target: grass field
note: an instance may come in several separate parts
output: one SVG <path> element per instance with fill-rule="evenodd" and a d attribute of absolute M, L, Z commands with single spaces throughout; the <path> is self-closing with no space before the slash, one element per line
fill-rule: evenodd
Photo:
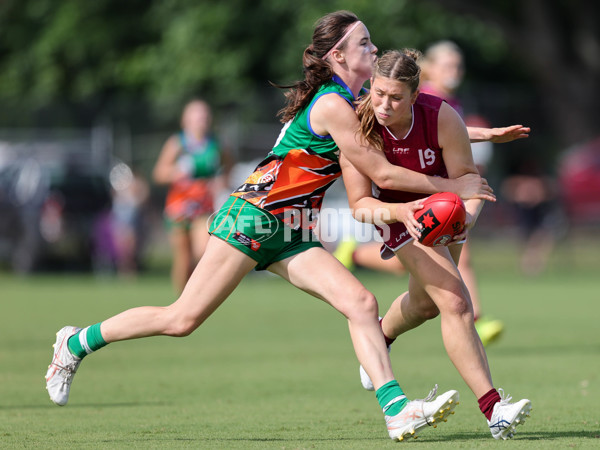
<path fill-rule="evenodd" d="M 86 359 L 74 381 L 70 403 L 63 408 L 52 405 L 46 393 L 43 378 L 50 359 L 54 333 L 64 325 L 90 325 L 127 308 L 144 304 L 163 305 L 172 297 L 168 279 L 164 273 L 148 273 L 135 282 L 64 274 L 21 278 L 0 274 L 0 448 L 135 448 L 380 449 L 402 444 L 421 448 L 600 448 L 600 302 L 597 252 L 583 247 L 580 254 L 563 248 L 544 276 L 531 279 L 515 273 L 512 250 L 500 246 L 491 252 L 488 247 L 475 253 L 486 312 L 505 321 L 507 333 L 487 350 L 495 383 L 516 398 L 529 397 L 533 404 L 532 415 L 510 443 L 492 440 L 474 397 L 450 363 L 440 341 L 439 318 L 405 335 L 393 346 L 392 359 L 398 379 L 410 397 L 424 397 L 436 382 L 442 390 L 457 388 L 463 396 L 454 416 L 436 429 L 425 430 L 418 440 L 397 444 L 390 441 L 374 394 L 360 388 L 357 365 L 344 321 L 335 311 L 273 276 L 256 274 L 247 278 L 227 302 L 194 334 L 186 339 L 156 338 L 113 344 Z M 383 311 L 405 287 L 406 279 L 359 271 L 358 276 L 378 297 Z M 504 249 L 504 257 L 485 258 Z"/>

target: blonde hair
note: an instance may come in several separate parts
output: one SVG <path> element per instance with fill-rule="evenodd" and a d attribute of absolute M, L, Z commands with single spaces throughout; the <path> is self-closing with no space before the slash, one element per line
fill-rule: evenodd
<path fill-rule="evenodd" d="M 407 49 L 387 51 L 378 59 L 373 72 L 373 78 L 382 77 L 399 81 L 408 85 L 412 94 L 418 89 L 421 69 L 417 62 L 422 56 L 421 52 L 415 49 Z M 361 100 L 357 108 L 357 113 L 360 121 L 359 132 L 364 136 L 368 143 L 383 151 L 384 149 L 383 140 L 381 136 L 375 129 L 376 120 L 372 104 L 371 94 L 367 93 Z"/>
<path fill-rule="evenodd" d="M 434 65 L 441 55 L 447 54 L 449 53 L 459 55 L 462 67 L 464 63 L 464 55 L 462 50 L 455 42 L 448 40 L 443 40 L 431 44 L 425 51 L 424 56 L 418 61 L 422 68 L 422 79 L 427 80 L 429 76 L 428 71 L 430 70 L 430 66 Z"/>
<path fill-rule="evenodd" d="M 425 61 L 432 61 L 438 58 L 440 54 L 451 52 L 457 54 L 463 57 L 463 53 L 461 49 L 457 44 L 452 41 L 448 40 L 442 40 L 444 41 L 439 41 L 429 46 L 426 50 L 424 56 Z"/>

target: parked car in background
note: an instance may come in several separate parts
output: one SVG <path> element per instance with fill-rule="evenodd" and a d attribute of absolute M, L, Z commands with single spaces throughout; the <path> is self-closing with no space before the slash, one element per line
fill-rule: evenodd
<path fill-rule="evenodd" d="M 37 269 L 61 269 L 84 270 L 92 267 L 95 249 L 95 228 L 103 213 L 110 208 L 111 194 L 107 168 L 93 159 L 89 152 L 72 146 L 52 143 L 34 145 L 22 144 L 4 147 L 0 164 L 0 263 L 22 273 L 27 273 Z"/>

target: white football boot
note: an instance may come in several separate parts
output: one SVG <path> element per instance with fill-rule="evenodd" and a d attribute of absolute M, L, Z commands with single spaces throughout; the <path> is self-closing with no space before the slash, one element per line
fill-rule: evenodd
<path fill-rule="evenodd" d="M 71 353 L 67 345 L 67 340 L 81 329 L 73 326 L 66 326 L 57 333 L 56 343 L 53 345 L 54 349 L 53 358 L 46 375 L 46 388 L 52 401 L 59 406 L 65 405 L 68 401 L 71 384 L 74 376 L 82 360 Z"/>
<path fill-rule="evenodd" d="M 515 403 L 510 403 L 512 397 L 505 394 L 503 389 L 499 388 L 498 391 L 502 400 L 494 405 L 492 416 L 488 423 L 489 428 L 492 435 L 495 439 L 501 439 L 505 440 L 510 439 L 514 436 L 515 430 L 517 426 L 523 424 L 529 415 L 532 408 L 530 400 L 523 399 Z"/>
<path fill-rule="evenodd" d="M 442 394 L 434 399 L 437 392 L 437 384 L 425 399 L 413 400 L 408 402 L 404 408 L 395 416 L 389 416 L 385 415 L 386 424 L 390 438 L 395 441 L 403 441 L 406 436 L 410 437 L 417 438 L 416 432 L 420 429 L 429 426 L 437 427 L 438 422 L 446 422 L 449 415 L 454 414 L 454 409 L 459 403 L 459 393 L 455 390 L 451 390 Z"/>

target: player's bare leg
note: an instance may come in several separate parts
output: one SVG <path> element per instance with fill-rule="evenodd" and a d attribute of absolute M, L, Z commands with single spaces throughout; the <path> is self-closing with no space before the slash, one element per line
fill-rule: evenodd
<path fill-rule="evenodd" d="M 398 297 L 386 314 L 382 322 L 382 329 L 386 337 L 393 338 L 436 316 L 441 312 L 442 334 L 447 351 L 453 363 L 477 397 L 480 410 L 485 416 L 492 436 L 496 439 L 509 439 L 513 437 L 517 426 L 523 425 L 531 410 L 531 402 L 526 398 L 511 404 L 511 397 L 505 394 L 501 388 L 497 390 L 492 387 L 490 373 L 486 355 L 482 345 L 473 329 L 472 314 L 472 307 L 458 300 L 461 294 L 468 301 L 468 291 L 463 292 L 455 283 L 461 278 L 453 268 L 460 255 L 460 246 L 449 246 L 450 258 L 443 248 L 430 255 L 426 248 L 423 252 L 411 250 L 401 255 L 404 261 L 411 261 L 405 265 L 414 271 L 424 263 L 429 267 L 436 267 L 434 263 L 440 264 L 439 258 L 443 256 L 440 267 L 442 271 L 422 272 L 425 276 L 409 278 L 409 291 Z M 437 301 L 431 300 L 434 295 Z"/>
<path fill-rule="evenodd" d="M 378 307 L 374 296 L 355 278 L 348 272 L 338 260 L 322 248 L 312 248 L 304 252 L 270 266 L 269 270 L 280 275 L 298 287 L 332 305 L 347 318 L 350 332 L 356 354 L 360 362 L 372 377 L 378 401 L 384 413 L 389 436 L 394 440 L 403 440 L 406 436 L 415 437 L 418 430 L 445 420 L 458 403 L 459 396 L 456 390 L 446 392 L 436 397 L 437 385 L 426 399 L 408 401 L 394 377 L 392 372 L 388 353 L 378 320 Z"/>
<path fill-rule="evenodd" d="M 192 253 L 195 264 L 201 259 L 205 251 L 211 235 L 208 232 L 209 223 L 210 217 L 207 215 L 202 215 L 192 221 L 190 232 L 192 248 Z"/>
<path fill-rule="evenodd" d="M 183 290 L 191 272 L 192 263 L 191 238 L 188 232 L 183 226 L 173 225 L 169 235 L 169 240 L 172 254 L 171 277 L 173 287 L 176 294 L 180 294 Z"/>
<path fill-rule="evenodd" d="M 376 388 L 394 379 L 388 354 L 378 321 L 378 307 L 375 297 L 336 259 L 322 248 L 312 248 L 300 254 L 271 265 L 269 270 L 281 276 L 297 287 L 330 304 L 345 316 L 348 320 L 350 332 L 357 356 L 373 377 L 373 381 Z"/>
<path fill-rule="evenodd" d="M 51 363 L 46 374 L 46 387 L 52 401 L 61 406 L 67 404 L 73 378 L 84 356 L 102 347 L 111 342 L 158 335 L 181 336 L 189 335 L 193 331 L 224 301 L 242 279 L 257 264 L 254 260 L 216 237 L 211 237 L 205 255 L 197 267 L 178 300 L 167 307 L 145 306 L 128 310 L 105 321 L 82 329 L 70 326 L 64 327 L 58 332 Z M 73 350 L 72 346 L 78 346 L 78 350 Z"/>
<path fill-rule="evenodd" d="M 397 254 L 410 274 L 409 295 L 400 297 L 400 301 L 396 300 L 389 313 L 384 318 L 384 334 L 389 323 L 396 324 L 396 331 L 405 331 L 434 316 L 437 308 L 441 316 L 442 337 L 449 357 L 467 384 L 478 398 L 493 388 L 486 355 L 473 323 L 473 311 L 468 292 L 462 280 L 450 253 L 447 247 L 425 247 L 417 243 L 411 242 L 398 250 Z"/>
<path fill-rule="evenodd" d="M 118 341 L 157 335 L 180 336 L 187 336 L 205 321 L 231 293 L 247 273 L 255 267 L 256 262 L 245 254 L 218 238 L 210 237 L 204 256 L 197 266 L 179 298 L 171 305 L 164 307 L 147 306 L 130 309 L 103 322 L 101 328 L 102 334 L 107 343 Z"/>
<path fill-rule="evenodd" d="M 481 304 L 479 288 L 475 272 L 473 268 L 471 253 L 471 247 L 470 240 L 469 239 L 462 245 L 462 249 L 458 263 L 458 269 L 469 292 L 474 312 L 475 327 L 484 347 L 498 339 L 502 333 L 504 328 L 503 323 L 499 320 L 488 317 L 483 313 Z"/>

